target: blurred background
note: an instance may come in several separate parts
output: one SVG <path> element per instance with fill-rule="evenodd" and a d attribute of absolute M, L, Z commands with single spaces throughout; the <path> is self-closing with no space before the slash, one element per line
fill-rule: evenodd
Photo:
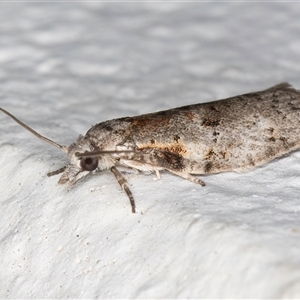
<path fill-rule="evenodd" d="M 56 186 L 57 178 L 47 178 L 46 173 L 59 168 L 68 161 L 55 148 L 41 142 L 2 114 L 0 120 L 1 217 L 0 224 L 0 298 L 258 298 L 300 298 L 299 223 L 299 153 L 248 174 L 223 174 L 204 177 L 208 187 L 202 188 L 169 174 L 163 174 L 161 181 L 155 181 L 154 176 L 130 176 L 131 188 L 136 198 L 138 214 L 132 216 L 127 198 L 108 172 L 92 177 L 70 190 Z M 0 106 L 10 111 L 38 131 L 62 144 L 69 144 L 95 124 L 109 119 L 157 111 L 183 105 L 210 101 L 267 88 L 285 80 L 300 89 L 300 3 L 292 2 L 129 2 L 125 3 L 103 2 L 8 2 L 0 1 Z"/>

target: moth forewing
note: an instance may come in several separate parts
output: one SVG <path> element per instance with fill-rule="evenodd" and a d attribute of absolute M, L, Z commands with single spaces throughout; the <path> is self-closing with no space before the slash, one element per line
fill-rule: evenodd
<path fill-rule="evenodd" d="M 135 169 L 144 172 L 155 172 L 159 178 L 159 171 L 166 170 L 183 178 L 204 186 L 204 182 L 193 175 L 211 174 L 227 171 L 235 171 L 242 172 L 261 165 L 299 148 L 300 144 L 299 138 L 300 134 L 299 122 L 300 118 L 300 93 L 287 83 L 283 83 L 263 91 L 237 96 L 207 103 L 191 105 L 154 113 L 105 121 L 94 126 L 83 136 L 79 136 L 76 142 L 67 147 L 62 146 L 38 133 L 5 110 L 0 107 L 2 111 L 39 138 L 55 146 L 68 154 L 70 165 L 48 174 L 49 176 L 63 173 L 59 180 L 60 184 L 73 184 L 86 175 L 97 170 L 103 170 L 110 169 L 114 176 L 129 198 L 133 212 L 135 212 L 135 202 L 126 180 L 117 168 L 121 166 Z"/>

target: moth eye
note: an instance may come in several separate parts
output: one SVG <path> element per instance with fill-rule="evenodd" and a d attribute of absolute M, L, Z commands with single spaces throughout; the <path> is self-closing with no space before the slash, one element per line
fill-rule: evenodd
<path fill-rule="evenodd" d="M 95 170 L 98 166 L 98 159 L 95 157 L 83 157 L 80 162 L 80 165 L 83 170 L 87 171 L 91 171 Z"/>

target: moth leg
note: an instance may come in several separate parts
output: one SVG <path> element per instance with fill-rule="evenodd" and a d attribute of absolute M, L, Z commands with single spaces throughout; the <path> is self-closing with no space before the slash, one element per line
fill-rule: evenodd
<path fill-rule="evenodd" d="M 156 172 L 157 179 L 160 180 L 161 178 L 159 170 L 154 171 Z"/>
<path fill-rule="evenodd" d="M 64 170 L 68 167 L 66 166 L 65 166 L 61 168 L 55 171 L 54 171 L 47 173 L 47 176 L 50 177 L 61 173 L 65 171 Z"/>
<path fill-rule="evenodd" d="M 129 198 L 132 209 L 132 213 L 134 213 L 136 212 L 135 207 L 136 209 L 135 203 L 132 192 L 130 190 L 127 184 L 127 182 L 125 178 L 122 175 L 116 168 L 114 165 L 112 168 L 111 166 L 111 170 L 118 182 L 121 187 L 126 193 Z"/>
<path fill-rule="evenodd" d="M 168 169 L 166 170 L 178 176 L 188 180 L 195 183 L 202 185 L 200 186 L 205 186 L 205 182 L 198 178 L 188 173 L 184 173 L 178 172 L 171 170 Z"/>

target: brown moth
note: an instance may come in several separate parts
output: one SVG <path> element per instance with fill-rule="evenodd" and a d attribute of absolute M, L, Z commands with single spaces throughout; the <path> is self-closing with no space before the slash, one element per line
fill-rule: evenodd
<path fill-rule="evenodd" d="M 133 214 L 136 210 L 134 199 L 125 179 L 118 169 L 119 166 L 131 168 L 145 172 L 155 172 L 160 179 L 160 171 L 165 170 L 203 186 L 204 182 L 193 175 L 210 174 L 228 171 L 242 172 L 269 162 L 300 147 L 300 92 L 291 87 L 288 83 L 282 83 L 263 91 L 250 93 L 221 100 L 207 103 L 190 105 L 163 111 L 132 117 L 127 117 L 106 121 L 93 126 L 84 136 L 80 135 L 75 143 L 68 146 L 62 146 L 36 132 L 1 107 L 2 111 L 39 138 L 53 145 L 67 153 L 70 161 L 69 165 L 54 172 L 49 173 L 48 176 L 63 173 L 58 183 L 73 185 L 81 178 L 94 171 L 108 169 L 112 171 L 120 185 L 127 194 L 130 200 Z"/>

